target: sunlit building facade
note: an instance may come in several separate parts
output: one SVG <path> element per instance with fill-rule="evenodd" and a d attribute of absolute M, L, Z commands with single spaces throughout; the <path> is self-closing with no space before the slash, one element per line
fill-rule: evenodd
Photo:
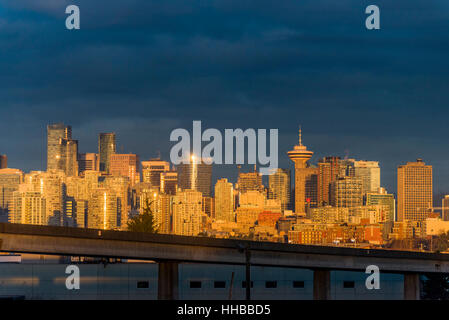
<path fill-rule="evenodd" d="M 395 221 L 396 219 L 396 206 L 395 199 L 393 194 L 388 194 L 384 188 L 379 188 L 377 192 L 371 192 L 366 194 L 366 204 L 367 206 L 374 205 L 381 205 L 388 206 L 389 210 L 389 215 L 388 220 L 391 221 Z"/>
<path fill-rule="evenodd" d="M 189 164 L 181 164 L 177 166 L 178 178 L 178 187 L 183 190 L 195 190 L 201 192 L 203 196 L 211 196 L 212 170 L 212 165 L 206 164 L 201 162 L 193 156 Z"/>
<path fill-rule="evenodd" d="M 360 179 L 353 177 L 345 176 L 347 177 L 339 177 L 334 181 L 330 184 L 330 204 L 335 207 L 351 207 L 360 206 L 363 204 L 362 183 Z"/>
<path fill-rule="evenodd" d="M 318 163 L 318 177 L 317 182 L 318 192 L 317 190 L 318 204 L 319 206 L 323 205 L 330 204 L 330 187 L 331 183 L 335 181 L 338 177 L 342 177 L 346 176 L 346 165 L 341 161 L 340 157 L 331 156 L 320 159 Z"/>
<path fill-rule="evenodd" d="M 99 160 L 99 170 L 103 172 L 109 173 L 110 167 L 110 159 L 112 155 L 116 153 L 116 137 L 115 133 L 100 133 L 99 136 L 98 146 Z"/>
<path fill-rule="evenodd" d="M 172 223 L 173 205 L 173 201 L 174 197 L 168 194 L 164 194 L 157 191 L 159 189 L 154 189 L 154 192 L 147 193 L 146 196 L 141 198 L 141 202 L 140 205 L 142 214 L 147 200 L 154 217 L 155 223 L 158 233 L 168 234 L 172 233 Z"/>
<path fill-rule="evenodd" d="M 215 186 L 215 219 L 224 221 L 233 222 L 235 221 L 234 206 L 234 191 L 233 184 L 229 182 L 226 178 L 218 180 Z"/>
<path fill-rule="evenodd" d="M 265 191 L 265 187 L 263 186 L 262 179 L 262 175 L 258 172 L 255 170 L 252 172 L 240 172 L 238 178 L 238 189 L 240 194 L 247 193 L 245 192 L 252 191 L 258 191 L 263 192 Z"/>
<path fill-rule="evenodd" d="M 202 196 L 201 192 L 194 190 L 184 190 L 178 192 L 174 198 L 173 203 L 173 233 L 179 235 L 196 236 L 202 231 L 201 229 L 202 219 L 205 214 L 202 210 Z"/>
<path fill-rule="evenodd" d="M 147 161 L 142 161 L 142 181 L 145 182 L 150 183 L 152 187 L 161 188 L 161 177 L 163 173 L 170 171 L 170 163 L 157 158 L 158 159 L 151 159 Z"/>
<path fill-rule="evenodd" d="M 442 200 L 442 216 L 441 218 L 445 221 L 449 221 L 449 195 L 445 195 L 443 199 Z"/>
<path fill-rule="evenodd" d="M 365 194 L 370 192 L 372 193 L 377 191 L 380 187 L 380 169 L 378 161 L 366 161 L 362 160 L 358 161 L 354 160 L 350 160 L 347 170 L 349 176 L 353 176 L 360 179 L 362 183 L 362 193 Z"/>
<path fill-rule="evenodd" d="M 12 212 L 10 218 L 11 223 L 31 224 L 38 225 L 47 225 L 46 211 L 46 207 L 45 209 L 46 202 L 41 193 L 40 192 L 24 191 L 26 192 L 15 191 L 13 195 L 13 203 Z"/>
<path fill-rule="evenodd" d="M 126 230 L 128 221 L 128 213 L 130 210 L 130 181 L 128 177 L 120 176 L 101 176 L 98 178 L 99 182 L 99 187 L 108 191 L 112 193 L 117 199 L 117 227 L 119 227 Z"/>
<path fill-rule="evenodd" d="M 275 173 L 269 175 L 269 186 L 268 199 L 275 199 L 280 201 L 282 211 L 289 210 L 291 202 L 291 179 L 290 170 L 286 169 L 278 168 Z"/>
<path fill-rule="evenodd" d="M 79 175 L 83 175 L 85 171 L 99 171 L 99 155 L 96 153 L 84 153 L 78 155 L 78 159 Z"/>
<path fill-rule="evenodd" d="M 140 164 L 139 157 L 135 154 L 112 154 L 110 157 L 110 169 L 109 171 L 111 175 L 128 177 L 131 184 L 132 185 L 140 182 Z"/>
<path fill-rule="evenodd" d="M 118 229 L 120 220 L 119 213 L 119 200 L 115 192 L 104 188 L 98 188 L 92 192 L 92 195 L 89 202 L 88 213 L 88 220 L 87 224 L 88 228 L 101 229 L 107 230 L 112 229 Z"/>
<path fill-rule="evenodd" d="M 178 173 L 175 171 L 169 171 L 165 172 L 162 172 L 160 178 L 160 189 L 162 193 L 168 194 L 175 195 L 178 187 Z"/>
<path fill-rule="evenodd" d="M 78 141 L 72 139 L 72 128 L 61 123 L 56 124 L 51 124 L 47 126 L 47 170 L 61 170 L 68 176 L 78 175 Z"/>
<path fill-rule="evenodd" d="M 0 213 L 4 218 L 1 220 L 3 221 L 7 220 L 8 211 L 10 213 L 13 200 L 13 193 L 18 190 L 23 178 L 23 171 L 16 169 L 10 169 L 6 168 L 4 169 L 0 169 Z"/>
<path fill-rule="evenodd" d="M 8 159 L 6 155 L 1 155 L 0 153 L 0 169 L 4 169 L 8 167 Z"/>
<path fill-rule="evenodd" d="M 398 206 L 397 217 L 398 221 L 410 220 L 415 221 L 422 221 L 426 219 L 430 210 L 433 205 L 433 189 L 432 166 L 425 164 L 422 159 L 417 159 L 417 162 L 409 162 L 405 165 L 399 166 L 397 172 L 398 183 L 397 188 L 397 202 Z"/>

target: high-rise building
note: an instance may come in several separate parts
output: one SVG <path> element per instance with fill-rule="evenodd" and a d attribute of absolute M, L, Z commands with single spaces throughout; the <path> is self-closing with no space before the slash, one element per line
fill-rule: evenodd
<path fill-rule="evenodd" d="M 6 155 L 1 155 L 0 153 L 0 169 L 4 169 L 8 167 L 7 161 L 8 159 Z"/>
<path fill-rule="evenodd" d="M 47 225 L 46 208 L 46 203 L 45 199 L 40 192 L 26 191 L 23 192 L 19 191 L 15 191 L 13 195 L 13 208 L 12 213 L 10 217 L 10 222 L 13 223 L 28 224 L 43 225 Z"/>
<path fill-rule="evenodd" d="M 111 175 L 128 177 L 130 180 L 132 186 L 140 181 L 140 170 L 139 163 L 140 165 L 139 157 L 135 154 L 112 154 L 110 158 L 110 166 L 109 171 Z"/>
<path fill-rule="evenodd" d="M 72 197 L 67 197 L 65 203 L 65 210 L 66 222 L 67 222 L 66 226 L 76 227 L 83 228 L 87 227 L 88 205 L 88 200 L 78 200 Z"/>
<path fill-rule="evenodd" d="M 339 177 L 334 181 L 330 184 L 330 204 L 335 207 L 351 207 L 360 206 L 363 204 L 362 183 L 360 179 L 353 177 L 345 176 L 347 177 Z"/>
<path fill-rule="evenodd" d="M 353 176 L 359 178 L 362 182 L 362 190 L 363 194 L 370 192 L 375 193 L 380 187 L 380 169 L 378 161 L 363 161 L 365 160 L 357 161 L 352 159 L 347 162 L 349 162 L 347 170 L 348 170 L 348 175 Z"/>
<path fill-rule="evenodd" d="M 85 171 L 84 177 L 68 177 L 66 181 L 66 188 L 67 196 L 75 198 L 76 201 L 84 200 L 88 200 L 90 196 L 91 191 L 99 187 L 99 178 L 101 175 L 99 171 Z"/>
<path fill-rule="evenodd" d="M 117 202 L 117 223 L 116 228 L 126 229 L 128 220 L 128 214 L 130 211 L 131 205 L 129 200 L 130 198 L 130 178 L 123 176 L 101 176 L 98 178 L 99 184 L 99 188 L 102 188 L 108 191 L 111 195 L 115 197 Z"/>
<path fill-rule="evenodd" d="M 234 206 L 234 198 L 233 185 L 225 178 L 218 180 L 215 186 L 215 219 L 224 221 L 233 222 L 235 221 Z"/>
<path fill-rule="evenodd" d="M 169 234 L 172 232 L 172 224 L 173 202 L 173 197 L 172 195 L 160 193 L 158 188 L 152 188 L 147 191 L 149 192 L 144 192 L 140 198 L 140 213 L 142 214 L 147 202 L 154 216 L 155 226 L 157 229 L 158 233 Z"/>
<path fill-rule="evenodd" d="M 445 221 L 449 221 L 449 195 L 445 195 L 443 199 L 442 200 L 442 216 L 441 218 Z"/>
<path fill-rule="evenodd" d="M 289 169 L 284 169 L 278 168 L 275 173 L 269 175 L 269 188 L 268 199 L 276 199 L 280 201 L 281 205 L 281 211 L 290 210 L 291 196 L 291 177 Z"/>
<path fill-rule="evenodd" d="M 78 159 L 79 175 L 83 175 L 85 171 L 99 171 L 99 155 L 96 153 L 84 153 L 78 155 Z"/>
<path fill-rule="evenodd" d="M 88 228 L 101 229 L 107 230 L 112 229 L 118 229 L 119 227 L 120 216 L 119 215 L 119 203 L 118 198 L 115 192 L 107 189 L 108 188 L 99 188 L 92 191 L 91 197 L 89 201 L 88 210 Z"/>
<path fill-rule="evenodd" d="M 266 197 L 265 193 L 259 191 L 253 190 L 252 191 L 248 191 L 242 194 L 241 195 L 239 200 L 239 206 L 242 208 L 254 208 L 263 209 L 265 205 Z"/>
<path fill-rule="evenodd" d="M 115 154 L 116 150 L 116 138 L 115 133 L 100 133 L 99 136 L 99 167 L 100 171 L 109 173 L 110 167 L 110 159 L 112 154 Z"/>
<path fill-rule="evenodd" d="M 321 206 L 317 208 L 312 208 L 309 212 L 308 217 L 315 223 L 320 223 L 324 224 L 329 223 L 347 223 L 349 220 L 349 208 L 343 207 Z"/>
<path fill-rule="evenodd" d="M 66 176 L 77 176 L 79 172 L 78 163 L 78 141 L 76 140 L 67 140 L 66 143 L 66 161 L 65 172 Z"/>
<path fill-rule="evenodd" d="M 318 169 L 319 168 L 310 166 L 308 169 L 309 173 L 306 177 L 305 186 L 306 208 L 314 208 L 318 206 Z"/>
<path fill-rule="evenodd" d="M 175 171 L 169 171 L 165 172 L 162 172 L 160 178 L 161 183 L 160 184 L 160 189 L 162 193 L 168 194 L 175 195 L 178 187 L 178 173 Z"/>
<path fill-rule="evenodd" d="M 193 155 L 189 164 L 181 164 L 177 166 L 178 178 L 178 187 L 183 190 L 188 190 L 186 189 L 195 190 L 201 192 L 203 196 L 211 196 L 212 165 L 207 164 L 203 163 Z"/>
<path fill-rule="evenodd" d="M 390 221 L 395 221 L 396 219 L 396 211 L 394 195 L 392 194 L 388 194 L 384 188 L 379 188 L 377 192 L 371 192 L 366 194 L 366 204 L 367 206 L 376 205 L 388 206 L 389 210 L 389 216 L 387 220 Z"/>
<path fill-rule="evenodd" d="M 65 160 L 64 158 L 65 154 L 63 145 L 63 141 L 71 138 L 71 126 L 65 126 L 62 122 L 57 124 L 51 124 L 47 126 L 47 170 L 65 170 Z"/>
<path fill-rule="evenodd" d="M 46 207 L 45 205 L 46 212 L 45 216 L 47 220 L 46 224 L 56 226 L 71 225 L 66 219 L 65 212 L 66 188 L 66 180 L 67 178 L 63 171 L 59 170 L 49 170 L 45 172 L 37 171 L 32 171 L 24 176 L 23 183 L 19 187 L 19 191 L 39 192 L 42 195 L 46 202 Z"/>
<path fill-rule="evenodd" d="M 12 211 L 13 197 L 13 193 L 18 190 L 23 178 L 23 174 L 22 170 L 5 168 L 6 169 L 0 169 L 0 221 L 4 222 L 8 222 L 8 214 Z"/>
<path fill-rule="evenodd" d="M 306 149 L 308 148 L 302 144 L 302 133 L 300 128 L 299 133 L 299 144 L 294 146 L 293 150 L 289 151 L 288 154 L 289 158 L 295 163 L 295 213 L 306 213 L 306 207 L 312 203 L 313 199 L 309 198 L 313 195 L 313 181 L 316 181 L 317 169 L 313 168 L 308 165 L 308 160 L 312 158 L 314 152 Z"/>
<path fill-rule="evenodd" d="M 331 183 L 337 179 L 337 177 L 341 177 L 346 176 L 346 165 L 339 157 L 333 156 L 325 157 L 319 160 L 318 165 L 318 177 L 317 181 L 318 187 L 317 198 L 319 206 L 330 204 L 330 195 L 329 190 Z"/>
<path fill-rule="evenodd" d="M 83 173 L 83 177 L 68 177 L 66 180 L 66 187 L 65 212 L 66 220 L 73 225 L 80 227 L 86 227 L 90 224 L 88 222 L 89 214 L 88 209 L 92 199 L 92 195 L 100 186 L 100 181 L 101 173 L 98 171 L 87 170 Z M 102 183 L 104 186 L 104 177 Z M 122 178 L 126 180 L 127 178 Z"/>
<path fill-rule="evenodd" d="M 205 214 L 202 210 L 202 196 L 201 192 L 194 190 L 184 190 L 179 192 L 174 196 L 173 207 L 173 232 L 178 235 L 197 236 L 202 231 L 201 228 L 202 218 Z"/>
<path fill-rule="evenodd" d="M 240 194 L 247 193 L 245 192 L 252 191 L 256 191 L 265 192 L 265 188 L 262 182 L 262 175 L 254 168 L 254 172 L 240 172 L 238 176 L 238 189 Z"/>
<path fill-rule="evenodd" d="M 397 220 L 401 222 L 406 220 L 419 221 L 425 220 L 428 215 L 430 209 L 433 205 L 432 166 L 424 163 L 422 159 L 417 159 L 416 162 L 409 162 L 405 165 L 398 166 L 398 188 L 397 201 L 398 205 Z"/>
<path fill-rule="evenodd" d="M 143 182 L 147 182 L 151 184 L 152 187 L 160 188 L 161 184 L 161 175 L 162 173 L 170 171 L 170 163 L 162 160 L 158 158 L 159 159 L 151 159 L 148 161 L 142 161 L 142 178 Z"/>
<path fill-rule="evenodd" d="M 215 198 L 213 197 L 207 197 L 203 196 L 202 199 L 202 209 L 205 214 L 209 217 L 214 219 L 215 217 Z"/>
<path fill-rule="evenodd" d="M 39 174 L 34 178 L 38 179 L 38 189 L 42 194 L 46 201 L 46 212 L 47 224 L 55 226 L 62 226 L 66 225 L 64 208 L 66 195 L 66 188 L 65 181 L 66 177 L 64 173 L 60 171 L 56 170 L 49 170 L 49 171 Z"/>
<path fill-rule="evenodd" d="M 62 123 L 57 124 L 51 124 L 47 126 L 47 170 L 61 170 L 68 176 L 74 176 L 78 175 L 78 140 L 72 140 L 72 130 L 71 126 L 66 126 Z"/>

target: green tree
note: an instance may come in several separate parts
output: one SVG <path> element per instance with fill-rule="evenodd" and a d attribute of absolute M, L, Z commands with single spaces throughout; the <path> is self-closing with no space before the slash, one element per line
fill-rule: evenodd
<path fill-rule="evenodd" d="M 158 233 L 158 227 L 155 221 L 153 213 L 151 209 L 151 204 L 146 199 L 144 208 L 143 213 L 136 216 L 128 221 L 128 230 L 133 232 Z"/>
<path fill-rule="evenodd" d="M 443 233 L 436 237 L 432 239 L 432 246 L 435 251 L 438 252 L 446 251 L 448 249 L 449 245 L 449 232 L 445 233 Z"/>

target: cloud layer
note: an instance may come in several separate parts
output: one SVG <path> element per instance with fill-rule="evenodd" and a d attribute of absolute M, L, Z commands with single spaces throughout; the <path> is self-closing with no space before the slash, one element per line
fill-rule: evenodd
<path fill-rule="evenodd" d="M 333 154 L 381 161 L 383 181 L 390 190 L 395 188 L 396 166 L 419 156 L 435 166 L 437 192 L 449 192 L 449 168 L 443 160 L 448 158 L 446 120 L 449 115 L 449 63 L 447 57 L 449 49 L 449 9 L 445 0 L 375 1 L 381 9 L 381 31 L 367 31 L 364 26 L 366 1 L 345 1 L 316 0 L 275 2 L 271 0 L 249 1 L 224 0 L 200 1 L 173 0 L 163 1 L 133 0 L 126 1 L 0 0 L 0 153 L 8 153 L 12 167 L 45 169 L 45 127 L 48 122 L 63 121 L 73 126 L 74 135 L 80 138 L 81 151 L 95 151 L 98 131 L 116 130 L 125 152 L 136 152 L 145 157 L 154 156 L 159 150 L 167 157 L 170 148 L 169 133 L 175 127 L 191 128 L 191 120 L 202 120 L 205 127 L 228 128 L 280 128 L 281 166 L 291 166 L 284 153 L 295 143 L 298 123 L 303 125 L 307 145 L 316 152 L 316 157 Z M 81 11 L 81 31 L 65 30 L 65 7 L 69 4 L 78 4 Z"/>

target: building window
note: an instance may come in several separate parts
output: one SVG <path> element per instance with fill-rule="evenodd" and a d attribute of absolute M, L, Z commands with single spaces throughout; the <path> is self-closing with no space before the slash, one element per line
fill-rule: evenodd
<path fill-rule="evenodd" d="M 190 281 L 190 288 L 201 288 L 202 286 L 202 285 L 201 281 Z"/>
<path fill-rule="evenodd" d="M 265 288 L 277 288 L 277 281 L 266 281 L 265 284 Z"/>
<path fill-rule="evenodd" d="M 224 281 L 214 281 L 214 288 L 226 288 L 226 282 Z"/>
<path fill-rule="evenodd" d="M 140 289 L 148 289 L 149 287 L 149 281 L 138 281 L 137 284 L 137 288 Z"/>
<path fill-rule="evenodd" d="M 344 281 L 343 283 L 343 287 L 346 288 L 354 288 L 355 286 L 355 282 L 353 281 Z"/>
<path fill-rule="evenodd" d="M 242 281 L 242 288 L 246 288 L 246 281 Z M 252 280 L 250 283 L 250 287 L 253 288 L 253 284 L 254 284 Z"/>
<path fill-rule="evenodd" d="M 293 281 L 293 288 L 304 288 L 304 281 Z"/>

